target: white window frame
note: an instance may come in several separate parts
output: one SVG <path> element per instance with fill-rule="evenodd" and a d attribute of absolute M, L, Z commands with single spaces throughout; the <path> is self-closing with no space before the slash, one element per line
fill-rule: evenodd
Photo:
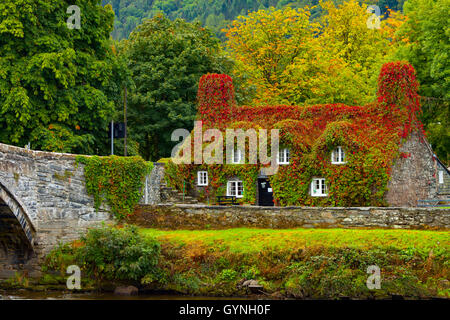
<path fill-rule="evenodd" d="M 206 171 L 198 171 L 197 174 L 197 185 L 200 186 L 208 186 L 208 172 Z"/>
<path fill-rule="evenodd" d="M 231 163 L 234 164 L 241 164 L 242 162 L 242 153 L 241 149 L 233 149 L 232 152 L 232 156 Z M 236 162 L 235 157 L 236 153 L 238 157 L 237 156 L 238 160 Z"/>
<path fill-rule="evenodd" d="M 279 151 L 277 157 L 277 163 L 283 165 L 289 164 L 290 158 L 290 152 L 288 148 L 284 148 L 280 150 Z"/>
<path fill-rule="evenodd" d="M 234 196 L 237 198 L 242 198 L 244 194 L 244 190 L 243 181 L 239 180 L 231 180 L 227 181 L 227 196 Z M 241 186 L 241 194 L 239 194 L 239 183 Z M 232 191 L 234 185 L 234 195 Z"/>
<path fill-rule="evenodd" d="M 332 151 L 331 156 L 331 163 L 334 164 L 344 164 L 346 163 L 345 158 L 345 151 L 343 147 L 339 146 Z"/>
<path fill-rule="evenodd" d="M 311 196 L 316 197 L 324 197 L 328 196 L 328 189 L 326 183 L 325 178 L 313 178 L 311 184 Z"/>

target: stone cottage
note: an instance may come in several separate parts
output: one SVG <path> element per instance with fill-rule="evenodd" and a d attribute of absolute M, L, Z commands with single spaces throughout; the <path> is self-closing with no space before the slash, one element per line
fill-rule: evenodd
<path fill-rule="evenodd" d="M 236 106 L 232 81 L 228 75 L 207 74 L 200 79 L 198 95 L 198 118 L 202 126 L 199 133 L 194 132 L 180 144 L 177 157 L 191 155 L 186 162 L 168 161 L 165 170 L 165 180 L 170 187 L 206 203 L 217 203 L 218 197 L 231 197 L 242 204 L 269 206 L 277 205 L 282 206 L 417 206 L 421 200 L 448 199 L 450 195 L 450 173 L 434 154 L 425 136 L 418 116 L 421 112 L 415 71 L 411 65 L 401 62 L 384 64 L 379 76 L 377 98 L 374 102 L 364 106 L 349 106 L 341 104 L 331 104 L 308 106 Z M 264 147 L 271 153 L 272 145 L 261 143 L 264 134 L 273 130 L 279 130 L 279 144 L 277 154 L 270 154 L 271 159 L 276 159 L 277 171 L 273 174 L 267 174 L 267 164 L 252 162 L 251 155 Z M 219 130 L 225 138 L 227 129 L 241 130 L 244 134 L 244 143 L 234 143 L 240 138 L 231 136 L 233 146 L 231 153 L 222 145 L 213 144 L 220 136 L 211 135 L 211 129 Z M 217 161 L 205 161 L 207 156 L 204 150 L 211 151 Z M 203 149 L 199 156 L 194 142 L 200 139 Z M 249 132 L 257 133 L 253 138 Z"/>

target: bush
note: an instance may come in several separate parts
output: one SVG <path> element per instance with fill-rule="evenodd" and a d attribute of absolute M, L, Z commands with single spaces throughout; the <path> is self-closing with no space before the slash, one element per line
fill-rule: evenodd
<path fill-rule="evenodd" d="M 104 279 L 111 280 L 130 280 L 141 281 L 144 277 L 147 283 L 158 279 L 159 275 L 158 264 L 160 253 L 160 246 L 158 242 L 152 238 L 142 237 L 138 232 L 137 228 L 133 226 L 126 226 L 121 229 L 106 227 L 96 229 L 92 229 L 80 239 L 85 245 L 77 250 L 77 258 L 82 264 L 87 273 L 100 280 Z"/>
<path fill-rule="evenodd" d="M 56 247 L 46 256 L 44 264 L 41 270 L 45 272 L 49 269 L 52 270 L 59 270 L 61 275 L 66 275 L 67 266 L 77 264 L 75 253 L 75 249 L 68 243 L 64 244 L 60 242 L 57 247 Z"/>
<path fill-rule="evenodd" d="M 237 276 L 237 272 L 235 270 L 231 269 L 225 269 L 217 276 L 218 281 L 223 281 L 227 282 L 235 280 Z"/>

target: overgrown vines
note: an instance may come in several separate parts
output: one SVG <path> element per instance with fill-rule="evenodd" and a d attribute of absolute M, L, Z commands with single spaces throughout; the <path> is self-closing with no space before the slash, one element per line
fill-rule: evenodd
<path fill-rule="evenodd" d="M 94 197 L 95 207 L 97 211 L 105 200 L 115 217 L 120 220 L 132 214 L 136 205 L 142 196 L 142 192 L 146 175 L 150 173 L 154 163 L 144 161 L 141 157 L 121 157 L 112 155 L 104 157 L 94 156 L 77 156 L 76 163 L 80 163 L 84 164 L 84 173 L 87 192 Z"/>
<path fill-rule="evenodd" d="M 233 128 L 237 124 L 245 130 L 249 128 L 280 129 L 280 144 L 289 148 L 291 157 L 289 165 L 281 165 L 277 173 L 270 177 L 276 203 L 280 205 L 339 206 L 385 206 L 384 197 L 390 177 L 390 171 L 395 159 L 406 159 L 399 152 L 399 146 L 414 130 L 423 134 L 421 122 L 417 119 L 421 111 L 417 91 L 418 87 L 414 68 L 406 62 L 392 62 L 384 65 L 380 73 L 378 83 L 378 98 L 376 102 L 365 106 L 348 106 L 341 104 L 335 104 L 311 106 L 285 106 L 237 107 L 232 100 L 232 83 L 228 76 L 218 75 L 206 75 L 200 80 L 199 95 L 199 116 L 207 127 L 221 129 L 225 138 L 224 128 Z M 195 188 L 196 172 L 200 170 L 207 170 L 210 181 L 208 193 L 224 195 L 226 191 L 224 187 L 228 178 L 239 177 L 244 183 L 244 203 L 252 203 L 256 202 L 256 181 L 261 165 L 177 165 L 169 163 L 166 171 L 168 183 L 175 187 L 184 181 L 191 188 Z M 310 184 L 313 177 L 322 177 L 326 179 L 328 187 L 328 197 L 310 197 Z M 346 151 L 346 163 L 342 165 L 331 164 L 331 151 L 341 145 Z"/>

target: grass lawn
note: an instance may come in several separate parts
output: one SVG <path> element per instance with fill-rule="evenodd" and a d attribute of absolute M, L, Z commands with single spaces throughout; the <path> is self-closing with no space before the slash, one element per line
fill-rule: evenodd
<path fill-rule="evenodd" d="M 140 229 L 142 234 L 173 242 L 189 244 L 200 242 L 208 246 L 212 246 L 216 248 L 238 253 L 245 253 L 258 252 L 265 248 L 307 247 L 320 246 L 341 248 L 346 247 L 364 249 L 379 247 L 388 247 L 400 249 L 413 248 L 421 250 L 450 251 L 450 232 L 444 231 L 403 230 L 379 229 L 296 229 L 265 229 L 235 228 L 223 230 L 176 230 L 170 231 L 154 229 Z"/>

